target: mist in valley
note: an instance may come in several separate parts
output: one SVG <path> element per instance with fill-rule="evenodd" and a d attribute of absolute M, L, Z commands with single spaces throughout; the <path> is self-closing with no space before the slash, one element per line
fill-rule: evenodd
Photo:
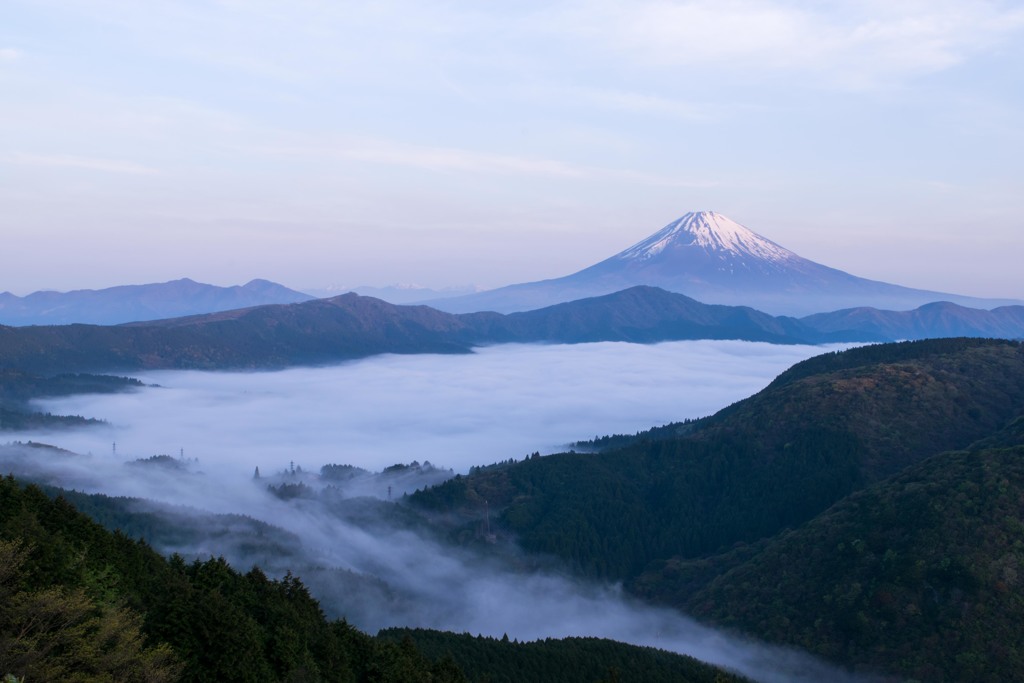
<path fill-rule="evenodd" d="M 368 632 L 391 626 L 421 627 L 526 640 L 551 637 L 595 636 L 686 653 L 765 681 L 854 680 L 799 653 L 752 643 L 707 629 L 673 611 L 641 604 L 616 587 L 574 580 L 555 560 L 520 554 L 513 539 L 461 548 L 401 503 L 402 494 L 487 463 L 564 450 L 566 443 L 608 433 L 630 433 L 666 422 L 703 416 L 757 391 L 790 365 L 830 348 L 734 342 L 679 342 L 647 346 L 613 343 L 566 346 L 497 346 L 469 356 L 383 356 L 335 366 L 260 373 L 159 372 L 139 377 L 153 386 L 130 394 L 82 396 L 39 403 L 42 410 L 107 418 L 109 427 L 51 433 L 13 434 L 11 440 L 44 442 L 67 449 L 71 454 L 24 447 L 5 449 L 4 471 L 82 491 L 148 499 L 125 505 L 169 521 L 166 537 L 150 540 L 159 550 L 192 558 L 222 555 L 243 572 L 255 563 L 277 577 L 290 570 L 301 577 L 331 617 L 344 618 Z"/>
<path fill-rule="evenodd" d="M 106 419 L 111 428 L 49 434 L 27 433 L 18 437 L 50 442 L 56 438 L 64 448 L 101 457 L 112 454 L 112 444 L 117 443 L 116 461 L 162 453 L 199 458 L 205 468 L 232 476 L 287 467 L 292 461 L 309 467 L 338 462 L 378 470 L 393 464 L 427 460 L 456 472 L 538 451 L 542 454 L 565 450 L 571 442 L 614 433 L 631 433 L 664 423 L 707 415 L 764 387 L 775 376 L 798 361 L 838 347 L 789 346 L 733 341 L 691 341 L 646 345 L 611 342 L 573 345 L 505 345 L 483 348 L 470 355 L 384 355 L 328 367 L 245 373 L 174 371 L 132 375 L 157 386 L 133 393 L 79 396 L 38 402 L 38 409 L 59 414 L 78 414 Z"/>

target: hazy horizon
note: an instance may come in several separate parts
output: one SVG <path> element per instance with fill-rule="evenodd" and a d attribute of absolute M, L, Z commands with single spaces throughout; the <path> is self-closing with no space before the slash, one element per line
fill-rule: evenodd
<path fill-rule="evenodd" d="M 241 3 L 11 0 L 0 11 L 0 101 L 9 140 L 0 154 L 0 227 L 6 239 L 0 291 L 71 290 L 189 278 L 224 286 L 262 277 L 300 290 L 413 283 L 433 288 L 473 284 L 487 288 L 566 275 L 627 248 L 688 211 L 715 210 L 811 260 L 864 277 L 917 288 L 983 297 L 1024 298 L 1017 258 L 1024 246 L 1024 125 L 1018 74 L 1024 47 L 1024 9 L 1007 0 L 864 2 L 817 6 L 790 0 L 654 0 L 631 3 L 579 0 L 509 5 L 421 4 L 398 0 L 364 6 L 263 0 Z"/>

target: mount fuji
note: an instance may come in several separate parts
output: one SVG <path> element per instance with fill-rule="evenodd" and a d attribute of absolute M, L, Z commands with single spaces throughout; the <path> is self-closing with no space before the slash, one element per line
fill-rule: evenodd
<path fill-rule="evenodd" d="M 464 296 L 425 302 L 447 312 L 495 311 L 506 312 L 529 310 L 567 301 L 606 294 L 642 284 L 681 293 L 705 303 L 749 306 L 777 315 L 801 316 L 824 311 L 866 306 L 892 310 L 908 310 L 934 301 L 948 301 L 975 308 L 986 308 L 1022 302 L 1010 300 L 990 300 L 916 289 L 862 278 L 806 259 L 716 212 L 690 212 L 644 240 L 607 259 L 574 274 L 554 279 L 513 285 Z"/>

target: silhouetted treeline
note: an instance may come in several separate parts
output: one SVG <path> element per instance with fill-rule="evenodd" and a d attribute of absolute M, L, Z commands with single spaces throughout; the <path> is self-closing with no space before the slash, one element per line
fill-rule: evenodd
<path fill-rule="evenodd" d="M 522 643 L 509 640 L 507 635 L 501 639 L 420 629 L 393 628 L 382 631 L 378 637 L 395 642 L 410 640 L 428 658 L 439 659 L 448 656 L 463 669 L 471 680 L 492 683 L 599 683 L 616 681 L 620 683 L 722 683 L 746 681 L 741 677 L 729 674 L 692 658 L 652 648 L 633 646 L 604 639 L 592 638 L 547 639 Z"/>
<path fill-rule="evenodd" d="M 0 369 L 0 431 L 46 429 L 106 424 L 101 420 L 76 416 L 66 416 L 31 410 L 29 403 L 31 399 L 65 396 L 84 393 L 113 393 L 143 386 L 139 380 L 131 378 L 103 375 L 77 374 L 64 374 L 47 377 L 9 368 Z"/>

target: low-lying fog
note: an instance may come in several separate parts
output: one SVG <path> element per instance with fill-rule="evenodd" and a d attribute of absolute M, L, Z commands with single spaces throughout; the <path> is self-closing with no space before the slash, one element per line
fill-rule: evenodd
<path fill-rule="evenodd" d="M 646 345 L 606 343 L 571 345 L 506 345 L 484 348 L 471 355 L 385 355 L 329 367 L 253 373 L 161 372 L 135 375 L 147 383 L 162 386 L 130 394 L 80 396 L 42 402 L 41 409 L 58 414 L 77 414 L 109 420 L 112 428 L 60 434 L 61 445 L 76 452 L 110 455 L 115 441 L 118 460 L 164 453 L 199 458 L 204 467 L 250 474 L 257 465 L 264 471 L 286 468 L 291 460 L 305 467 L 341 462 L 378 470 L 391 464 L 426 460 L 457 472 L 538 451 L 548 453 L 566 449 L 566 444 L 598 435 L 633 432 L 673 421 L 707 415 L 762 388 L 784 369 L 829 348 L 726 341 L 694 341 Z M 28 433 L 23 437 L 46 441 L 56 437 Z"/>
<path fill-rule="evenodd" d="M 344 490 L 340 498 L 310 497 L 283 500 L 268 493 L 266 482 L 311 481 L 325 463 L 350 464 L 372 470 L 417 460 L 462 473 L 472 466 L 559 450 L 568 442 L 611 433 L 629 433 L 674 420 L 703 416 L 759 390 L 788 366 L 830 348 L 700 340 L 648 346 L 614 343 L 561 346 L 495 346 L 469 356 L 382 356 L 331 367 L 258 373 L 158 372 L 138 377 L 161 386 L 129 394 L 84 396 L 41 402 L 41 410 L 108 419 L 112 427 L 50 433 L 12 434 L 9 439 L 40 441 L 92 456 L 59 458 L 38 466 L 50 481 L 92 492 L 143 497 L 220 513 L 238 512 L 284 529 L 275 546 L 293 563 L 331 616 L 341 616 L 371 632 L 386 626 L 417 626 L 529 640 L 546 637 L 599 636 L 691 654 L 764 681 L 848 680 L 846 675 L 799 654 L 750 643 L 703 628 L 673 611 L 638 604 L 615 588 L 578 582 L 548 565 L 516 560 L 513 547 L 490 556 L 457 548 L 401 522 L 390 503 L 350 499 L 358 493 L 387 498 L 384 480 L 375 480 L 375 490 Z M 242 571 L 254 562 L 274 565 L 274 551 L 254 556 L 251 541 L 231 543 L 230 533 L 193 542 L 193 547 L 161 547 L 192 555 L 223 554 Z M 161 454 L 179 455 L 184 449 L 185 467 L 124 466 L 126 461 Z M 292 461 L 308 474 L 290 474 Z M 395 479 L 398 494 L 407 486 Z M 263 478 L 252 480 L 257 465 Z"/>

